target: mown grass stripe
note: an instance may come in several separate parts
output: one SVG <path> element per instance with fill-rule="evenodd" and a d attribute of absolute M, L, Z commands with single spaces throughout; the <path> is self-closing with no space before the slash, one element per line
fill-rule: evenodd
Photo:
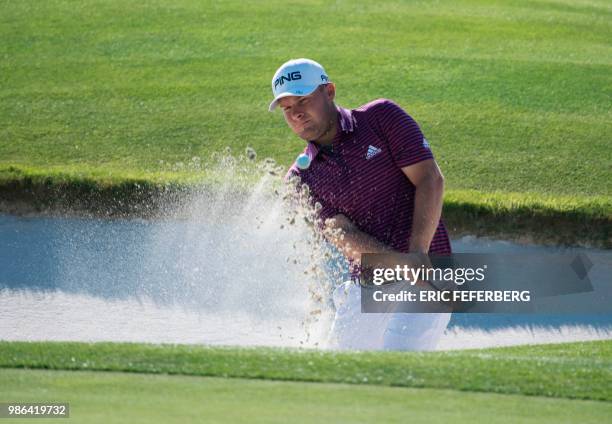
<path fill-rule="evenodd" d="M 133 423 L 165 423 L 169 422 L 194 423 L 285 423 L 391 423 L 472 424 L 476 422 L 494 422 L 498 424 L 555 424 L 564 423 L 599 424 L 607 421 L 612 411 L 612 402 L 607 402 L 488 393 L 462 392 L 454 390 L 318 383 L 172 375 L 107 372 L 14 369 L 0 369 L 0 399 L 17 399 L 21 402 L 39 402 L 44 399 L 60 399 L 70 401 L 70 419 L 81 424 L 126 422 Z"/>
<path fill-rule="evenodd" d="M 605 341 L 442 352 L 333 352 L 272 348 L 244 348 L 114 343 L 10 342 L 0 342 L 0 367 L 78 370 L 94 370 L 176 374 L 263 379 L 439 388 L 459 390 L 612 401 L 612 341 Z"/>

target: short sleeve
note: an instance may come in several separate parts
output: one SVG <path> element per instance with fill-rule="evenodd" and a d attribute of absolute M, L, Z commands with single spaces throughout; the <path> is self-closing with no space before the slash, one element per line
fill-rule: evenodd
<path fill-rule="evenodd" d="M 433 154 L 416 121 L 410 116 L 398 105 L 390 100 L 385 100 L 381 102 L 377 112 L 377 120 L 390 149 L 393 159 L 397 166 L 401 168 L 407 166 L 412 165 L 425 160 L 434 158 Z"/>

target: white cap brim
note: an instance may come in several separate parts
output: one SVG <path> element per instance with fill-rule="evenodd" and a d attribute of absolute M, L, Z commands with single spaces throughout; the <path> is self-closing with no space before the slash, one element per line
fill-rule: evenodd
<path fill-rule="evenodd" d="M 272 112 L 278 105 L 278 101 L 284 97 L 295 96 L 300 96 L 298 97 L 306 96 L 313 93 L 318 87 L 318 86 L 312 86 L 304 87 L 306 86 L 297 87 L 293 87 L 291 91 L 283 92 L 276 96 L 274 100 L 270 103 L 269 107 L 269 111 Z"/>

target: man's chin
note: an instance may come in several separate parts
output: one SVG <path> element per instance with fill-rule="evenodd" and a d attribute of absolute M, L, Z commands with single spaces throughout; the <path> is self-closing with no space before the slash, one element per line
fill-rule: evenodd
<path fill-rule="evenodd" d="M 311 130 L 302 131 L 302 132 L 297 135 L 302 139 L 306 141 L 316 140 L 317 136 L 316 137 L 316 132 Z"/>
<path fill-rule="evenodd" d="M 320 135 L 314 128 L 310 128 L 296 134 L 303 140 L 308 141 L 312 141 L 317 139 L 321 136 Z"/>

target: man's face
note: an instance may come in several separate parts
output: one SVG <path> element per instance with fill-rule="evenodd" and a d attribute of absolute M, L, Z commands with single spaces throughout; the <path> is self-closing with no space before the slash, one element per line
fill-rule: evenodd
<path fill-rule="evenodd" d="M 311 141 L 318 140 L 323 134 L 327 133 L 333 124 L 336 117 L 333 100 L 335 95 L 335 86 L 330 82 L 329 84 L 319 86 L 314 92 L 306 96 L 291 96 L 283 98 L 278 102 L 279 106 L 282 110 L 286 121 L 292 130 L 301 138 L 307 141 Z"/>

